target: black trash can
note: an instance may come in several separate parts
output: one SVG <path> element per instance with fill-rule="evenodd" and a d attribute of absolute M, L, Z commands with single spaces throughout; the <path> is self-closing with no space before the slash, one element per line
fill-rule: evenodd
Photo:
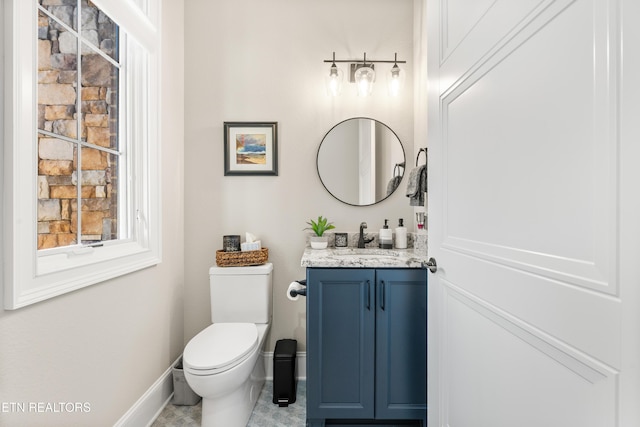
<path fill-rule="evenodd" d="M 296 401 L 296 390 L 295 365 L 297 341 L 292 339 L 283 339 L 277 341 L 274 353 L 273 366 L 273 403 L 277 404 L 281 407 L 285 407 Z"/>

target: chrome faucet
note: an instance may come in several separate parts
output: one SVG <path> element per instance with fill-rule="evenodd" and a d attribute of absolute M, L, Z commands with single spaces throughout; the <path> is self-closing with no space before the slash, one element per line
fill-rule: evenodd
<path fill-rule="evenodd" d="M 367 226 L 366 222 L 362 222 L 360 225 L 359 234 L 358 248 L 365 248 L 365 244 L 370 242 L 374 240 L 374 238 L 365 239 L 364 235 L 364 231 L 367 227 Z"/>

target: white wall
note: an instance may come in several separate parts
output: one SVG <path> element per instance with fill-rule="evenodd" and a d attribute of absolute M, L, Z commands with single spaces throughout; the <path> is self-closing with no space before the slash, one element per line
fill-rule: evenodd
<path fill-rule="evenodd" d="M 224 234 L 243 234 L 248 230 L 259 236 L 270 251 L 270 260 L 274 265 L 274 314 L 270 350 L 280 338 L 296 338 L 301 350 L 305 349 L 305 300 L 293 303 L 286 299 L 285 290 L 290 281 L 306 276 L 300 260 L 305 240 L 303 229 L 307 220 L 323 214 L 335 223 L 338 231 L 357 231 L 360 222 L 367 221 L 370 231 L 377 231 L 388 217 L 393 225 L 402 216 L 411 230 L 413 213 L 404 194 L 406 182 L 387 200 L 371 207 L 353 207 L 339 202 L 325 191 L 316 173 L 316 152 L 323 136 L 335 124 L 349 117 L 366 116 L 374 118 L 393 128 L 405 146 L 408 164 L 413 164 L 413 89 L 412 78 L 413 56 L 413 0 L 328 0 L 324 1 L 252 0 L 189 0 L 185 5 L 185 157 L 185 277 L 185 340 L 189 339 L 210 323 L 208 269 L 214 262 Z M 223 121 L 277 121 L 279 125 L 279 176 L 223 176 Z M 380 78 L 370 98 L 356 98 L 352 85 L 345 87 L 341 97 L 333 99 L 326 96 L 322 80 L 330 65 L 322 62 L 330 58 L 334 50 L 339 58 L 361 58 L 365 51 L 370 59 L 391 59 L 396 51 L 399 58 L 407 60 L 407 83 L 399 99 L 387 96 L 384 77 Z"/>
<path fill-rule="evenodd" d="M 163 261 L 160 265 L 21 309 L 14 311 L 0 311 L 0 403 L 23 402 L 89 402 L 90 413 L 24 413 L 3 411 L 0 415 L 0 426 L 59 426 L 64 425 L 109 426 L 114 424 L 159 377 L 181 353 L 183 346 L 184 213 L 183 209 L 184 161 L 184 72 L 183 67 L 184 29 L 184 2 L 180 0 L 163 0 L 162 132 L 163 246 Z"/>

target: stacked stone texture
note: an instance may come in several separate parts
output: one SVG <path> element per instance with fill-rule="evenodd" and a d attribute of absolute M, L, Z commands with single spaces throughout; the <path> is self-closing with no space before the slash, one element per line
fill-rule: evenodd
<path fill-rule="evenodd" d="M 38 129 L 73 139 L 80 139 L 91 145 L 117 150 L 117 104 L 118 68 L 83 43 L 79 65 L 77 37 L 53 19 L 39 11 L 38 27 Z M 116 180 L 117 156 L 95 148 L 85 146 L 38 132 L 38 249 L 44 249 L 77 244 L 78 211 L 81 216 L 81 236 L 83 244 L 117 238 L 117 189 Z M 81 36 L 110 57 L 117 59 L 114 50 L 117 28 L 110 19 L 89 2 L 81 1 Z M 59 20 L 77 31 L 77 0 L 40 0 L 40 4 Z M 77 110 L 78 64 L 81 69 L 80 115 Z M 81 206 L 78 210 L 78 183 L 80 187 Z"/>

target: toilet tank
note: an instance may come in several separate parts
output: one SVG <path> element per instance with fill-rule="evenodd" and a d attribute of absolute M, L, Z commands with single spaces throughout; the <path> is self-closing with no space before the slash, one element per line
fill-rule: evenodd
<path fill-rule="evenodd" d="M 256 323 L 270 323 L 272 308 L 272 275 L 273 267 L 270 262 L 259 266 L 233 267 L 211 267 L 209 271 L 210 279 L 211 318 L 213 323 L 237 322 Z"/>

